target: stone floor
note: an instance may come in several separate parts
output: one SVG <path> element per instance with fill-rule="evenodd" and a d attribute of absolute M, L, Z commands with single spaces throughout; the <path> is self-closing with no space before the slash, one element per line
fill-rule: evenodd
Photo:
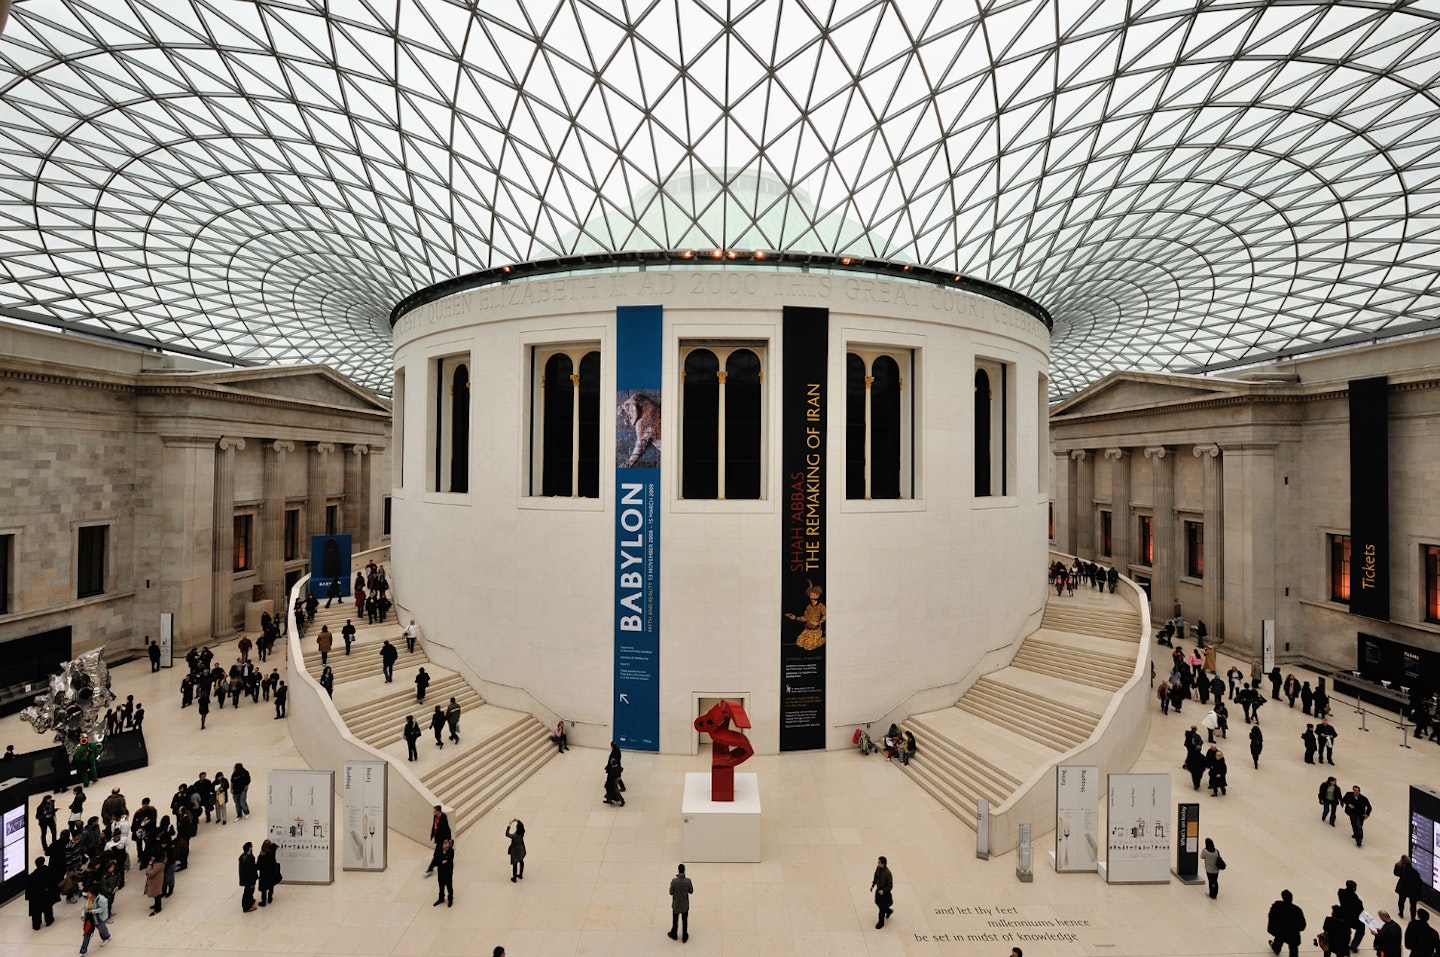
<path fill-rule="evenodd" d="M 1251 769 L 1243 720 L 1226 750 L 1232 771 L 1228 797 L 1199 796 L 1203 834 L 1214 838 L 1229 863 L 1217 901 L 1208 900 L 1203 885 L 1108 886 L 1094 875 L 1055 874 L 1046 863 L 1049 835 L 1038 839 L 1033 884 L 1016 881 L 1014 854 L 978 861 L 972 831 L 881 758 L 851 751 L 756 757 L 744 769 L 758 773 L 765 807 L 763 864 L 690 865 L 695 887 L 689 955 L 1005 955 L 1018 943 L 1028 957 L 1266 954 L 1264 920 L 1269 903 L 1287 886 L 1310 920 L 1305 949 L 1344 879 L 1355 878 L 1370 910 L 1394 906 L 1392 863 L 1405 848 L 1407 784 L 1438 781 L 1440 747 L 1427 743 L 1403 750 L 1401 731 L 1372 715 L 1363 734 L 1358 715 L 1337 700 L 1337 773 L 1342 786 L 1360 783 L 1375 805 L 1364 848 L 1356 848 L 1343 821 L 1335 830 L 1320 823 L 1314 794 L 1325 773 L 1301 762 L 1302 713 L 1275 701 L 1261 712 L 1267 745 L 1258 771 Z M 487 955 L 499 944 L 513 957 L 670 954 L 683 946 L 665 938 L 670 916 L 666 889 L 681 849 L 679 806 L 685 772 L 704 769 L 697 757 L 626 755 L 627 807 L 601 805 L 603 752 L 578 748 L 552 761 L 463 836 L 457 854 L 455 908 L 433 908 L 435 883 L 422 877 L 429 850 L 391 832 L 388 870 L 380 874 L 343 872 L 328 886 L 280 886 L 274 907 L 242 915 L 235 866 L 242 842 L 263 840 L 266 772 L 305 766 L 268 705 L 212 711 L 204 733 L 193 708 L 179 711 L 178 669 L 151 675 L 144 661 L 115 668 L 114 689 L 146 703 L 150 767 L 104 780 L 92 792 L 92 808 L 118 783 L 134 808 L 144 795 L 165 807 L 178 782 L 244 762 L 255 777 L 252 820 L 203 827 L 163 914 L 149 918 L 136 874 L 120 897 L 108 956 Z M 23 898 L 0 908 L 0 956 L 67 957 L 79 950 L 80 907 L 60 905 L 56 926 L 32 933 Z M 1180 767 L 1182 731 L 1202 714 L 1194 704 L 1181 716 L 1152 713 L 1149 743 L 1135 771 L 1170 771 L 1176 801 L 1195 795 Z M 878 931 L 868 886 L 876 855 L 887 854 L 895 877 L 895 916 Z M 517 815 L 526 822 L 529 852 L 525 880 L 511 884 L 503 829 Z M 0 719 L 0 741 L 27 751 L 45 743 L 16 717 Z M 443 761 L 446 753 L 421 748 L 423 762 Z M 990 922 L 1033 922 L 1026 930 Z"/>

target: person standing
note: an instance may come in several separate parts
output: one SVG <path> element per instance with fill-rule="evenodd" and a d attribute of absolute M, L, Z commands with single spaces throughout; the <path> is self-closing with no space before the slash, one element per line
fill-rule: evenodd
<path fill-rule="evenodd" d="M 880 856 L 877 860 L 877 864 L 872 880 L 871 889 L 874 894 L 874 901 L 877 907 L 878 913 L 877 929 L 883 928 L 886 918 L 893 914 L 893 876 L 889 869 L 886 857 Z"/>
<path fill-rule="evenodd" d="M 1224 867 L 1224 861 L 1211 838 L 1205 838 L 1205 847 L 1200 854 L 1206 875 L 1208 886 L 1208 894 L 1211 899 L 1216 899 L 1218 895 L 1218 879 L 1219 871 Z"/>
<path fill-rule="evenodd" d="M 352 621 L 353 620 L 347 619 L 346 624 L 342 627 L 341 632 L 344 643 L 346 656 L 350 655 L 352 646 L 357 630 Z"/>
<path fill-rule="evenodd" d="M 242 912 L 248 913 L 257 909 L 254 893 L 256 884 L 258 880 L 258 867 L 251 842 L 246 842 L 238 859 L 238 870 L 239 884 L 243 887 L 242 900 Z"/>
<path fill-rule="evenodd" d="M 1293 903 L 1291 890 L 1282 890 L 1281 899 L 1273 902 L 1268 914 L 1267 931 L 1272 937 L 1269 947 L 1277 956 L 1283 946 L 1289 945 L 1289 957 L 1297 957 L 1302 933 L 1306 926 L 1306 922 L 1303 910 Z"/>
<path fill-rule="evenodd" d="M 57 811 L 53 795 L 45 795 L 36 810 L 35 816 L 39 829 L 42 846 L 47 846 L 58 839 L 58 835 L 56 819 Z M 48 832 L 49 838 L 45 838 Z"/>
<path fill-rule="evenodd" d="M 1402 854 L 1392 869 L 1397 879 L 1395 890 L 1398 896 L 1397 914 L 1403 918 L 1407 898 L 1410 903 L 1411 921 L 1416 920 L 1417 896 L 1425 885 L 1409 856 Z"/>
<path fill-rule="evenodd" d="M 214 792 L 216 820 L 223 825 L 227 825 L 230 785 L 222 771 L 217 771 L 212 784 Z"/>
<path fill-rule="evenodd" d="M 1402 935 L 1401 928 L 1392 918 L 1388 911 L 1382 909 L 1377 912 L 1377 916 L 1381 922 L 1381 927 L 1371 932 L 1375 935 L 1375 950 L 1378 957 L 1404 957 L 1401 950 L 1402 944 Z"/>
<path fill-rule="evenodd" d="M 524 840 L 525 827 L 522 822 L 517 819 L 512 819 L 510 823 L 513 827 L 507 827 L 505 834 L 510 841 L 508 852 L 512 868 L 511 882 L 513 883 L 524 876 L 524 861 L 526 854 L 526 848 Z"/>
<path fill-rule="evenodd" d="M 46 863 L 44 856 L 35 858 L 35 863 L 26 882 L 25 895 L 33 929 L 39 931 L 42 925 L 49 926 L 54 923 L 53 905 L 59 898 L 59 876 L 54 869 Z"/>
<path fill-rule="evenodd" d="M 259 906 L 263 907 L 274 901 L 274 887 L 283 879 L 277 856 L 278 846 L 267 838 L 262 844 L 261 852 L 257 860 L 258 880 L 260 895 Z"/>
<path fill-rule="evenodd" d="M 461 708 L 458 704 L 456 697 L 449 698 L 449 704 L 445 711 L 445 715 L 450 739 L 452 743 L 459 744 L 459 726 L 461 714 Z"/>
<path fill-rule="evenodd" d="M 1435 957 L 1440 950 L 1440 935 L 1429 922 L 1429 912 L 1419 908 L 1404 931 L 1404 944 L 1410 953 L 1410 957 Z"/>
<path fill-rule="evenodd" d="M 1229 695 L 1232 702 L 1238 701 L 1237 697 L 1243 677 L 1243 673 L 1236 665 L 1232 665 L 1227 671 L 1226 676 L 1228 680 L 1229 690 Z"/>
<path fill-rule="evenodd" d="M 1323 717 L 1315 730 L 1319 749 L 1317 763 L 1328 763 L 1334 766 L 1333 751 L 1335 738 L 1338 736 L 1336 731 L 1330 724 L 1327 719 Z"/>
<path fill-rule="evenodd" d="M 147 649 L 147 654 L 151 668 L 151 673 L 157 673 L 160 669 L 161 654 L 159 644 L 150 640 L 148 635 L 146 639 Z"/>
<path fill-rule="evenodd" d="M 382 660 L 382 670 L 385 682 L 390 684 L 393 680 L 393 671 L 395 663 L 398 658 L 398 651 L 389 640 L 385 640 L 379 653 Z"/>
<path fill-rule="evenodd" d="M 200 729 L 205 731 L 210 705 L 210 701 L 208 685 L 201 685 L 200 692 L 197 702 L 197 710 L 200 717 Z"/>
<path fill-rule="evenodd" d="M 111 936 L 107 926 L 109 915 L 108 900 L 105 895 L 98 893 L 96 886 L 91 886 L 86 893 L 83 915 L 85 929 L 79 951 L 81 957 L 86 954 L 92 936 L 97 930 L 103 943 L 108 943 Z"/>
<path fill-rule="evenodd" d="M 148 914 L 152 916 L 162 911 L 162 900 L 165 895 L 165 881 L 167 866 L 167 855 L 163 847 L 155 853 L 145 868 L 145 877 L 144 894 L 152 899 L 152 907 Z"/>
<path fill-rule="evenodd" d="M 690 896 L 693 892 L 693 883 L 686 873 L 684 864 L 678 864 L 677 873 L 672 879 L 669 886 L 669 892 L 672 902 L 672 926 L 667 935 L 673 940 L 677 938 L 677 925 L 681 931 L 681 942 L 688 942 L 688 917 Z"/>
<path fill-rule="evenodd" d="M 1351 792 L 1342 799 L 1342 805 L 1351 822 L 1352 834 L 1357 847 L 1363 846 L 1364 832 L 1364 822 L 1370 815 L 1372 811 L 1372 805 L 1368 798 L 1362 795 L 1360 785 L 1354 785 Z"/>
<path fill-rule="evenodd" d="M 333 690 L 335 681 L 333 671 L 330 666 L 326 665 L 323 670 L 318 682 L 332 700 L 333 698 Z"/>
<path fill-rule="evenodd" d="M 406 717 L 406 722 L 403 732 L 403 737 L 407 746 L 407 759 L 412 762 L 418 760 L 417 742 L 422 732 L 413 715 Z"/>
<path fill-rule="evenodd" d="M 237 820 L 250 818 L 250 810 L 248 804 L 248 790 L 251 783 L 251 774 L 238 762 L 234 765 L 230 778 L 230 787 L 235 803 Z"/>
<path fill-rule="evenodd" d="M 1250 740 L 1250 749 L 1255 769 L 1258 769 L 1258 763 L 1260 755 L 1263 749 L 1263 735 L 1261 729 L 1258 725 L 1253 725 L 1249 736 Z"/>
<path fill-rule="evenodd" d="M 1335 777 L 1330 775 L 1320 786 L 1317 797 L 1322 809 L 1320 817 L 1322 821 L 1328 820 L 1330 826 L 1334 827 L 1337 808 L 1341 799 L 1341 790 Z"/>
<path fill-rule="evenodd" d="M 283 679 L 276 684 L 274 692 L 275 720 L 286 718 L 286 709 L 288 697 L 288 686 Z"/>
<path fill-rule="evenodd" d="M 1313 724 L 1307 723 L 1305 732 L 1301 736 L 1305 748 L 1304 759 L 1305 763 L 1314 764 L 1318 741 Z"/>
<path fill-rule="evenodd" d="M 433 862 L 438 884 L 438 894 L 437 899 L 432 906 L 439 906 L 442 902 L 453 908 L 454 899 L 453 882 L 454 857 L 453 840 L 447 837 L 437 850 Z"/>

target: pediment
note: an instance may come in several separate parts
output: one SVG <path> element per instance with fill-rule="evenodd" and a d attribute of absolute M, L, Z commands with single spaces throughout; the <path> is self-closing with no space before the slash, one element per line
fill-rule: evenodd
<path fill-rule="evenodd" d="M 1052 411 L 1052 416 L 1081 416 L 1089 414 L 1159 406 L 1235 393 L 1237 383 L 1195 376 L 1114 373 L 1057 405 Z"/>
<path fill-rule="evenodd" d="M 389 412 L 389 407 L 383 400 L 327 367 L 309 365 L 290 367 L 270 367 L 228 370 L 189 377 L 190 381 L 240 393 L 257 394 L 343 409 Z"/>

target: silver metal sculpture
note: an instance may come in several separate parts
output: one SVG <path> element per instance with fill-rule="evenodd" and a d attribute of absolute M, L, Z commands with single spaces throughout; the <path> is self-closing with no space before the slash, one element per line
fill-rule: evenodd
<path fill-rule="evenodd" d="M 21 719 L 32 725 L 38 734 L 54 730 L 56 744 L 63 746 L 72 762 L 83 738 L 96 745 L 102 745 L 106 735 L 105 712 L 117 696 L 110 690 L 108 668 L 99 649 L 84 654 L 61 665 L 59 673 L 51 676 L 45 691 L 38 695 L 34 703 L 20 712 Z"/>

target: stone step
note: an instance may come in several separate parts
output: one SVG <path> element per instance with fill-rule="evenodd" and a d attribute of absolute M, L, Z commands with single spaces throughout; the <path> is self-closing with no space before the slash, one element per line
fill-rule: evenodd
<path fill-rule="evenodd" d="M 1060 750 L 1068 750 L 1086 739 L 1098 721 L 1098 716 L 1080 710 L 1069 703 L 1063 708 L 1041 695 L 1022 691 L 995 680 L 993 675 L 988 675 L 975 683 L 957 703 L 956 707 L 987 717 L 1020 734 Z"/>
<path fill-rule="evenodd" d="M 478 820 L 558 752 L 549 741 L 549 730 L 533 717 L 525 716 L 474 752 L 472 760 L 455 763 L 428 776 L 424 781 L 447 808 L 453 808 L 452 819 L 458 832 Z"/>

